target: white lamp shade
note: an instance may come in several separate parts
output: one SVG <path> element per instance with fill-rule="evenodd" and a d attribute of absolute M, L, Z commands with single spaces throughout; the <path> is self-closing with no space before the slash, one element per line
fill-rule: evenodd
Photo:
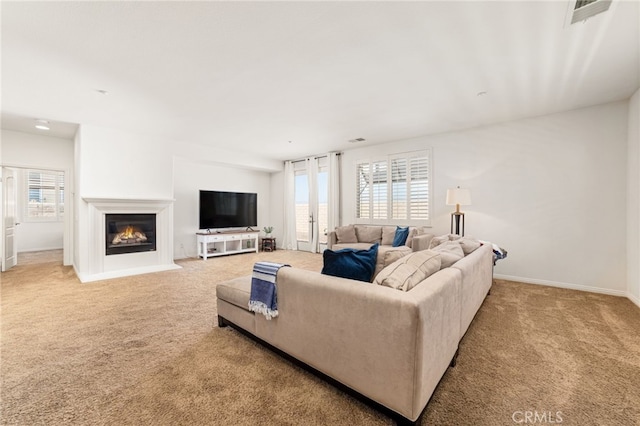
<path fill-rule="evenodd" d="M 471 205 L 471 198 L 469 189 L 463 188 L 459 188 L 452 189 L 448 189 L 446 197 L 446 205 Z"/>

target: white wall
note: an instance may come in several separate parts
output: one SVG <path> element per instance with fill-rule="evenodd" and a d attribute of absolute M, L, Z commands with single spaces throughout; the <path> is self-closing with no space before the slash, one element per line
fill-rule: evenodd
<path fill-rule="evenodd" d="M 3 151 L 2 164 L 24 168 L 48 169 L 64 171 L 67 187 L 71 191 L 73 187 L 72 183 L 73 157 L 73 140 L 50 137 L 45 135 L 30 134 L 2 129 Z M 65 222 L 25 222 L 24 218 L 19 215 L 20 224 L 16 229 L 16 236 L 18 252 L 64 248 L 64 237 Z M 20 189 L 24 184 L 20 172 L 17 181 Z M 18 210 L 22 212 L 24 200 L 18 199 Z"/>
<path fill-rule="evenodd" d="M 270 210 L 272 203 L 271 197 L 270 174 L 265 171 L 260 171 L 176 157 L 174 161 L 174 258 L 196 257 L 197 253 L 196 239 L 199 223 L 199 189 L 257 193 L 258 199 L 258 226 L 255 230 L 261 230 L 265 226 L 270 225 Z"/>
<path fill-rule="evenodd" d="M 349 150 L 342 157 L 343 177 L 342 192 L 343 224 L 355 221 L 355 189 L 354 162 L 360 159 L 395 153 L 413 151 L 429 147 L 433 149 L 433 233 L 449 233 L 450 214 L 455 208 L 445 205 L 446 189 L 459 185 L 471 189 L 472 205 L 462 209 L 466 214 L 466 234 L 491 241 L 508 250 L 508 258 L 497 263 L 496 275 L 516 280 L 626 295 L 626 185 L 628 101 L 622 101 L 558 114 L 516 121 L 469 130 L 424 137 Z"/>
<path fill-rule="evenodd" d="M 81 197 L 128 198 L 140 198 L 155 199 L 172 198 L 172 159 L 173 147 L 169 142 L 153 136 L 126 132 L 113 129 L 82 125 L 79 130 L 81 137 L 81 148 L 79 162 L 83 165 L 79 171 L 78 192 Z"/>
<path fill-rule="evenodd" d="M 628 202 L 627 215 L 627 220 L 628 226 L 627 233 L 628 237 L 627 244 L 627 291 L 630 299 L 640 307 L 640 122 L 640 89 L 632 97 L 629 102 L 628 137 L 628 157 L 627 198 Z"/>

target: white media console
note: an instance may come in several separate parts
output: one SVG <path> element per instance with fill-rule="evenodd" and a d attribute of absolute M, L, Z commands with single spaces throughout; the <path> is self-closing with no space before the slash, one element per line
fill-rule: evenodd
<path fill-rule="evenodd" d="M 226 231 L 222 232 L 200 232 L 196 233 L 197 237 L 198 257 L 202 257 L 204 260 L 210 257 L 242 253 L 253 252 L 257 253 L 259 248 L 258 243 L 259 231 Z"/>

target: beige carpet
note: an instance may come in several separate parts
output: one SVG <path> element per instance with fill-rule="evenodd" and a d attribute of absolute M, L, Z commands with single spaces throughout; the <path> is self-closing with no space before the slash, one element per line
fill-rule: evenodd
<path fill-rule="evenodd" d="M 95 425 L 308 425 L 390 425 L 391 420 L 293 365 L 230 328 L 216 327 L 215 285 L 231 277 L 249 274 L 255 260 L 270 260 L 318 271 L 322 256 L 299 252 L 278 251 L 181 262 L 182 270 L 83 284 L 79 283 L 71 268 L 61 266 L 60 261 L 26 262 L 1 275 L 1 425 L 51 425 L 72 424 Z M 423 425 L 503 425 L 524 424 L 525 415 L 538 416 L 538 424 L 589 425 L 640 425 L 640 309 L 624 298 L 508 282 L 498 280 L 462 342 L 457 366 L 448 370 L 428 406 Z"/>

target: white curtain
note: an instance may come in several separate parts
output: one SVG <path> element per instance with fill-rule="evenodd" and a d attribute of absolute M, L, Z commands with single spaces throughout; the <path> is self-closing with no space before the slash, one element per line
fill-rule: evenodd
<path fill-rule="evenodd" d="M 319 158 L 308 158 L 306 161 L 306 168 L 308 176 L 309 196 L 309 219 L 312 225 L 311 227 L 310 244 L 310 252 L 315 253 L 319 252 L 318 241 L 319 226 L 317 214 L 318 196 L 318 173 L 319 169 L 318 164 Z"/>
<path fill-rule="evenodd" d="M 295 205 L 295 177 L 293 163 L 290 161 L 286 161 L 284 171 L 284 227 L 282 248 L 290 250 L 297 250 L 296 222 Z"/>
<path fill-rule="evenodd" d="M 328 155 L 328 199 L 327 203 L 328 210 L 327 231 L 330 232 L 340 225 L 340 180 L 341 176 L 340 163 L 340 154 L 335 152 L 330 152 Z"/>

